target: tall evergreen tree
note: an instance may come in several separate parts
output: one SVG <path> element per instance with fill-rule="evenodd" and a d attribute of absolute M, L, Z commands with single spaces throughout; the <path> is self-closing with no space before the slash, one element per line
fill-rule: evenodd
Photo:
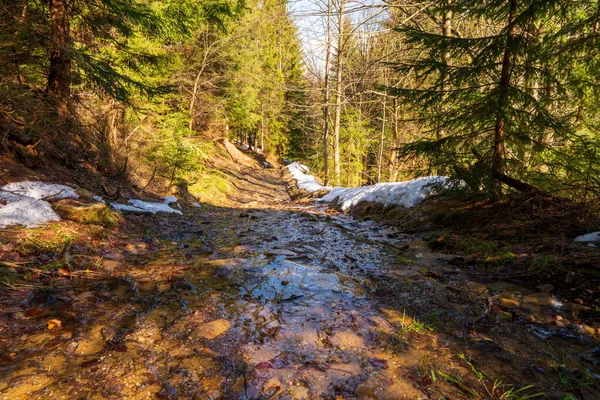
<path fill-rule="evenodd" d="M 461 173 L 461 177 L 469 182 L 474 189 L 484 186 L 497 193 L 501 181 L 519 186 L 516 181 L 508 179 L 507 174 L 524 179 L 527 175 L 524 154 L 539 150 L 568 135 L 570 129 L 569 108 L 560 107 L 568 103 L 564 87 L 565 81 L 551 59 L 559 43 L 549 39 L 563 24 L 558 11 L 566 7 L 565 2 L 530 0 L 487 0 L 477 2 L 445 1 L 432 11 L 436 14 L 460 16 L 466 29 L 461 36 L 449 36 L 448 32 L 430 31 L 412 27 L 401 27 L 397 29 L 409 43 L 423 51 L 423 55 L 396 62 L 396 67 L 403 72 L 415 71 L 418 81 L 417 85 L 388 89 L 394 94 L 413 105 L 421 122 L 426 122 L 431 133 L 428 137 L 405 146 L 404 154 L 419 154 L 428 157 L 439 173 Z M 552 96 L 553 107 L 548 107 L 544 100 Z M 539 96 L 542 90 L 547 96 Z M 436 135 L 441 130 L 444 136 Z"/>

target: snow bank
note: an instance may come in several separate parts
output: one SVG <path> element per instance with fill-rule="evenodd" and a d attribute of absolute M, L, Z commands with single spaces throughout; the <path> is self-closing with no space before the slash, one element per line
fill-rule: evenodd
<path fill-rule="evenodd" d="M 404 182 L 381 183 L 374 185 L 355 188 L 347 188 L 339 187 L 330 190 L 328 194 L 321 198 L 320 201 L 329 202 L 339 201 L 342 210 L 346 210 L 356 205 L 361 202 L 372 202 L 388 206 L 400 205 L 409 208 L 414 207 L 435 193 L 436 186 L 448 186 L 448 178 L 444 176 L 430 176 Z"/>
<path fill-rule="evenodd" d="M 25 181 L 8 184 L 0 188 L 0 198 L 6 202 L 6 205 L 0 205 L 0 228 L 15 225 L 22 225 L 28 227 L 35 227 L 48 222 L 57 221 L 61 220 L 60 216 L 53 210 L 49 202 L 42 200 L 42 199 L 51 197 L 55 200 L 67 198 L 77 198 L 79 197 L 73 188 L 62 185 L 40 182 Z"/>
<path fill-rule="evenodd" d="M 317 182 L 313 176 L 309 174 L 310 171 L 308 167 L 304 165 L 297 162 L 294 162 L 286 166 L 286 167 L 290 172 L 293 178 L 296 180 L 296 184 L 299 189 L 304 190 L 310 193 L 322 190 L 329 190 L 332 188 L 323 186 Z"/>
<path fill-rule="evenodd" d="M 147 202 L 140 200 L 134 199 L 132 200 L 128 200 L 128 203 L 135 207 L 136 207 L 150 213 L 155 214 L 160 212 L 169 213 L 174 213 L 182 215 L 181 211 L 171 208 L 168 204 L 162 203 Z"/>
<path fill-rule="evenodd" d="M 319 184 L 311 174 L 308 167 L 297 162 L 293 162 L 286 166 L 295 180 L 298 188 L 310 192 L 325 190 L 329 191 L 326 195 L 315 201 L 330 202 L 339 201 L 342 210 L 346 210 L 362 202 L 373 202 L 388 206 L 400 205 L 409 208 L 414 207 L 435 193 L 436 189 L 440 187 L 450 187 L 449 178 L 444 176 L 428 176 L 404 182 L 380 183 L 375 185 L 352 188 L 338 187 L 334 188 Z"/>
<path fill-rule="evenodd" d="M 148 202 L 136 199 L 128 200 L 129 205 L 116 203 L 111 203 L 110 206 L 115 210 L 121 212 L 126 212 L 147 213 L 154 214 L 162 212 L 163 213 L 173 213 L 177 214 L 182 215 L 181 211 L 174 209 L 169 206 L 167 202 L 172 203 L 172 196 L 168 196 L 163 199 L 163 203 Z"/>

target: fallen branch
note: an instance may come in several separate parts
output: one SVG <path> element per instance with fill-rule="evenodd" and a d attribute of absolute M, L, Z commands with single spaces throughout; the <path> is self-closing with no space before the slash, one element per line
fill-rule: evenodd
<path fill-rule="evenodd" d="M 539 189 L 538 189 L 531 185 L 511 177 L 505 174 L 496 171 L 492 174 L 492 178 L 497 180 L 513 188 L 522 192 L 531 192 L 546 193 Z"/>
<path fill-rule="evenodd" d="M 59 192 L 42 198 L 41 200 L 48 201 L 46 202 L 51 202 L 56 201 L 61 199 L 60 195 L 64 192 L 64 189 L 61 189 Z"/>

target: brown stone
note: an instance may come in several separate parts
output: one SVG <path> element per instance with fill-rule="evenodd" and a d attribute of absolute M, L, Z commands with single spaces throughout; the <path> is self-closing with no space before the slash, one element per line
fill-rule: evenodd
<path fill-rule="evenodd" d="M 106 204 L 98 202 L 85 202 L 80 200 L 70 199 L 64 199 L 53 203 L 52 207 L 62 218 L 73 221 L 83 223 L 102 223 L 106 217 L 107 209 Z"/>
<path fill-rule="evenodd" d="M 148 245 L 147 244 L 142 242 L 137 242 L 139 243 L 130 243 L 126 245 L 124 250 L 130 253 L 137 255 L 145 253 L 148 249 Z"/>
<path fill-rule="evenodd" d="M 551 295 L 547 293 L 535 293 L 523 297 L 523 303 L 526 305 L 531 305 L 546 306 L 550 307 L 554 306 L 554 304 Z"/>
<path fill-rule="evenodd" d="M 499 306 L 503 308 L 509 309 L 518 308 L 520 304 L 518 300 L 507 297 L 498 297 L 496 301 Z"/>
<path fill-rule="evenodd" d="M 526 316 L 525 315 L 525 320 L 530 323 L 532 323 L 536 322 L 536 319 L 534 315 L 530 314 Z"/>
<path fill-rule="evenodd" d="M 596 334 L 596 330 L 594 328 L 587 325 L 581 325 L 581 327 L 584 332 L 589 334 L 593 336 L 594 335 Z"/>

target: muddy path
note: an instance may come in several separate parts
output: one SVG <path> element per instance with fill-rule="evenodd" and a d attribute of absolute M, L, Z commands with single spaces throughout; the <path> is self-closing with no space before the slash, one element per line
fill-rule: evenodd
<path fill-rule="evenodd" d="M 547 285 L 535 292 L 504 282 L 485 280 L 485 276 L 453 264 L 454 255 L 432 253 L 422 239 L 370 221 L 358 221 L 317 205 L 291 204 L 276 170 L 247 171 L 232 206 L 185 209 L 184 216 L 128 217 L 129 231 L 112 233 L 103 252 L 91 254 L 83 245 L 73 250 L 98 260 L 88 274 L 46 277 L 43 285 L 17 285 L 0 293 L 0 399 L 58 398 L 339 399 L 421 399 L 503 398 L 595 399 L 600 397 L 600 350 L 596 328 L 576 323 L 583 306 L 556 299 Z"/>

